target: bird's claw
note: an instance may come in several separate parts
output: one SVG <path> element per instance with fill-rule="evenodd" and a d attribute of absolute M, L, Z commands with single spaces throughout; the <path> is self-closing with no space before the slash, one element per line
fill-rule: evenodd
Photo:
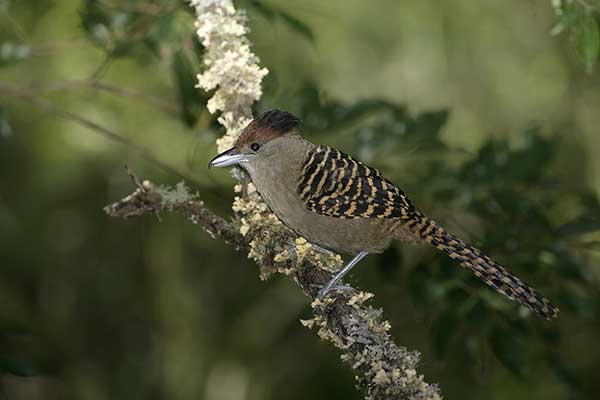
<path fill-rule="evenodd" d="M 322 300 L 331 292 L 333 291 L 344 292 L 356 292 L 356 289 L 349 285 L 344 284 L 334 285 L 324 284 L 326 285 L 322 286 L 318 293 L 316 297 L 317 299 Z"/>

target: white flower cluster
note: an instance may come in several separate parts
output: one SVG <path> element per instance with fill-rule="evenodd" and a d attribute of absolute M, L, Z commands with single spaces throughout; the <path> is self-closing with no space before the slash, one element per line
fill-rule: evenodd
<path fill-rule="evenodd" d="M 204 60 L 206 70 L 198 76 L 198 87 L 208 91 L 216 89 L 207 106 L 211 113 L 222 111 L 219 121 L 227 130 L 226 135 L 217 140 L 218 150 L 222 151 L 232 146 L 240 131 L 248 124 L 252 117 L 251 109 L 252 103 L 262 96 L 261 83 L 268 70 L 258 65 L 259 59 L 250 49 L 250 43 L 246 37 L 249 30 L 245 24 L 246 19 L 244 14 L 237 12 L 230 0 L 191 0 L 190 4 L 195 8 L 197 16 L 196 25 L 198 35 L 205 49 Z"/>

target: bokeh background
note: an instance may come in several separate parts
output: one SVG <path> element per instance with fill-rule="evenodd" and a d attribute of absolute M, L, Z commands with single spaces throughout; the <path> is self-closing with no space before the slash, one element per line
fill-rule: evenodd
<path fill-rule="evenodd" d="M 338 352 L 298 323 L 311 315 L 307 300 L 285 276 L 261 282 L 253 262 L 175 214 L 127 221 L 109 219 L 101 208 L 134 190 L 122 164 L 126 163 L 139 175 L 167 185 L 186 180 L 220 216 L 230 215 L 233 180 L 226 171 L 207 171 L 206 164 L 216 151 L 215 139 L 224 132 L 205 108 L 208 95 L 195 88 L 195 74 L 201 71 L 202 48 L 194 36 L 194 17 L 186 3 L 175 0 L 0 0 L 0 399 L 361 399 L 348 368 L 340 363 Z M 600 211 L 597 194 L 600 187 L 600 76 L 592 64 L 598 48 L 596 1 L 553 2 L 542 0 L 425 0 L 329 1 L 239 0 L 237 6 L 247 11 L 254 49 L 270 72 L 264 83 L 264 94 L 256 112 L 279 106 L 301 116 L 303 132 L 314 141 L 334 145 L 378 167 L 407 192 L 422 210 L 479 246 L 542 291 L 562 309 L 558 320 L 547 323 L 501 298 L 442 255 L 424 247 L 396 245 L 383 254 L 369 257 L 349 278 L 352 283 L 375 293 L 374 305 L 383 307 L 397 342 L 422 352 L 421 371 L 451 399 L 592 399 L 600 393 L 599 245 Z M 552 4 L 563 7 L 559 16 Z"/>

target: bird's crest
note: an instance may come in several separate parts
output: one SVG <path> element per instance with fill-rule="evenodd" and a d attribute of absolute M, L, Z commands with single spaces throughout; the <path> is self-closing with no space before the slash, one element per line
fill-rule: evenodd
<path fill-rule="evenodd" d="M 300 120 L 292 114 L 286 111 L 275 109 L 264 112 L 250 122 L 244 129 L 237 140 L 236 147 L 242 147 L 248 143 L 259 142 L 264 143 L 281 136 L 295 128 L 299 124 Z"/>

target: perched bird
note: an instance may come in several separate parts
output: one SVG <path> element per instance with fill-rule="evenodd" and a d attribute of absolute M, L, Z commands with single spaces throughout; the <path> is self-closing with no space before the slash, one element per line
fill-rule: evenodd
<path fill-rule="evenodd" d="M 319 292 L 319 297 L 325 296 L 331 288 L 363 258 L 370 253 L 380 253 L 394 240 L 412 243 L 428 243 L 449 256 L 497 291 L 527 307 L 545 318 L 555 317 L 559 310 L 531 287 L 476 248 L 450 233 L 420 212 L 402 190 L 382 176 L 381 172 L 332 147 L 314 144 L 302 137 L 297 130 L 299 119 L 287 112 L 280 110 L 271 110 L 260 115 L 247 125 L 232 148 L 218 155 L 209 163 L 209 167 L 223 167 L 237 164 L 248 172 L 257 190 L 270 208 L 284 224 L 310 242 L 326 249 L 354 255 L 353 259 L 338 272 Z"/>

